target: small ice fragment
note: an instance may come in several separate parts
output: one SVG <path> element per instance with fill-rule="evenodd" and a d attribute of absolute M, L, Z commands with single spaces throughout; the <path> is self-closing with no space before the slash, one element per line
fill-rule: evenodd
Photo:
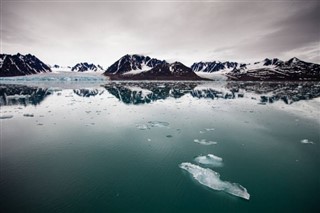
<path fill-rule="evenodd" d="M 203 134 L 205 132 L 203 131 L 199 131 L 200 134 Z"/>
<path fill-rule="evenodd" d="M 314 144 L 314 142 L 307 139 L 304 139 L 300 141 L 302 144 Z"/>
<path fill-rule="evenodd" d="M 231 183 L 227 181 L 224 181 L 220 179 L 220 174 L 210 169 L 201 167 L 187 162 L 184 162 L 179 165 L 180 168 L 185 170 L 189 172 L 193 177 L 196 180 L 201 184 L 206 186 L 214 190 L 223 191 L 224 191 L 232 195 L 243 198 L 249 200 L 250 198 L 250 194 L 248 193 L 246 188 L 237 183 Z"/>
<path fill-rule="evenodd" d="M 144 124 L 137 124 L 136 127 L 141 130 L 146 130 L 150 128 L 146 125 Z"/>
<path fill-rule="evenodd" d="M 206 141 L 206 139 L 200 139 L 202 140 L 196 139 L 194 139 L 194 142 L 202 145 L 210 145 L 217 144 L 217 142 L 211 141 Z"/>
<path fill-rule="evenodd" d="M 146 140 L 149 142 L 152 140 L 149 138 Z"/>
<path fill-rule="evenodd" d="M 13 118 L 13 115 L 2 115 L 4 116 L 0 116 L 0 119 L 8 119 Z"/>
<path fill-rule="evenodd" d="M 199 156 L 194 159 L 196 162 L 201 164 L 210 166 L 215 167 L 222 167 L 223 165 L 223 161 L 222 163 L 223 159 L 220 157 L 216 156 L 212 154 L 209 154 L 205 156 Z"/>
<path fill-rule="evenodd" d="M 151 127 L 164 127 L 169 126 L 169 123 L 168 122 L 156 121 L 151 121 L 147 122 L 149 123 Z"/>
<path fill-rule="evenodd" d="M 212 128 L 207 128 L 204 130 L 209 131 L 214 131 L 216 129 Z"/>

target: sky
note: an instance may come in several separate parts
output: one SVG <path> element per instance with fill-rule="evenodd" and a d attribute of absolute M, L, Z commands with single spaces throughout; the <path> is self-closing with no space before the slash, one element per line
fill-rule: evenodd
<path fill-rule="evenodd" d="M 31 0 L 1 0 L 1 53 L 12 54 L 20 53 L 25 54 L 30 53 L 36 56 L 46 63 L 72 66 L 79 62 L 88 62 L 102 65 L 106 68 L 125 54 L 141 54 L 171 62 L 178 61 L 190 66 L 193 62 L 218 60 L 222 61 L 253 62 L 275 57 L 285 60 L 296 57 L 309 62 L 320 63 L 320 1 L 306 0 L 285 0 L 255 1 L 251 0 L 199 1 L 192 0 L 186 1 L 161 0 L 139 1 L 116 1 L 98 0 L 94 1 L 74 0 Z"/>

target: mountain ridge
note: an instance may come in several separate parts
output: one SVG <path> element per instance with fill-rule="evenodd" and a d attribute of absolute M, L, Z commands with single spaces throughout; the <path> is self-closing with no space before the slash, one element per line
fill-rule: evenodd
<path fill-rule="evenodd" d="M 103 72 L 103 76 L 107 76 L 112 80 L 203 80 L 202 76 L 209 79 L 208 73 L 214 75 L 213 80 L 220 80 L 215 76 L 224 76 L 220 79 L 232 80 L 255 81 L 295 80 L 320 81 L 320 65 L 315 63 L 307 62 L 294 57 L 286 61 L 281 60 L 277 58 L 265 58 L 264 60 L 251 63 L 242 63 L 234 61 L 226 61 L 222 62 L 216 60 L 203 62 L 203 61 L 193 63 L 190 68 L 179 62 L 170 63 L 165 60 L 161 60 L 148 56 L 136 54 L 126 54 L 116 61 L 104 71 L 102 66 L 86 62 L 78 63 L 72 67 L 64 67 L 56 64 L 52 66 L 46 64 L 35 56 L 30 54 L 23 55 L 19 53 L 15 55 L 5 54 L 0 54 L 0 76 L 4 77 L 30 75 L 49 72 L 64 71 L 85 72 L 89 71 L 96 72 Z"/>

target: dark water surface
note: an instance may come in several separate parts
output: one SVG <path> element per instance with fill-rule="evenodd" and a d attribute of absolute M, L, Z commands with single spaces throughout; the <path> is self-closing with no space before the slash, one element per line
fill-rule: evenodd
<path fill-rule="evenodd" d="M 114 82 L 83 87 L 69 88 L 4 84 L 0 84 L 1 164 L 0 195 L 0 212 L 315 212 L 319 211 L 320 172 L 319 167 L 320 124 L 319 109 L 320 86 L 319 82 L 297 83 L 254 83 L 224 82 L 216 83 L 182 82 L 178 83 L 168 82 Z M 245 188 L 250 196 L 249 200 L 227 193 L 240 188 L 239 183 L 242 187 L 240 193 L 245 194 Z M 210 164 L 202 164 L 194 158 L 211 154 L 218 159 L 200 158 L 208 160 Z M 180 167 L 183 162 L 193 166 L 193 170 L 188 171 Z M 213 190 L 205 185 L 221 188 L 222 191 Z M 213 171 L 219 173 L 220 177 L 212 177 Z M 238 184 L 228 185 L 225 181 Z"/>

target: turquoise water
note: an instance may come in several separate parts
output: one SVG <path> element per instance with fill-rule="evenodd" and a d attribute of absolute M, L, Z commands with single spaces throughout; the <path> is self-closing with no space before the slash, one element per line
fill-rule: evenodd
<path fill-rule="evenodd" d="M 317 212 L 319 208 L 320 173 L 319 168 L 320 119 L 319 110 L 320 83 L 253 83 L 145 82 L 141 83 L 125 82 L 114 82 L 100 85 L 88 85 L 84 88 L 39 87 L 27 85 L 0 85 L 1 123 L 1 161 L 0 204 L 1 212 Z M 221 191 L 212 189 L 200 182 L 186 170 L 180 168 L 182 163 L 190 163 L 198 168 L 209 169 L 220 174 L 220 180 L 203 174 L 199 177 L 222 188 L 226 182 L 241 184 L 250 196 L 249 200 L 228 193 L 229 188 Z M 219 164 L 202 164 L 194 159 L 209 154 L 222 158 Z"/>

